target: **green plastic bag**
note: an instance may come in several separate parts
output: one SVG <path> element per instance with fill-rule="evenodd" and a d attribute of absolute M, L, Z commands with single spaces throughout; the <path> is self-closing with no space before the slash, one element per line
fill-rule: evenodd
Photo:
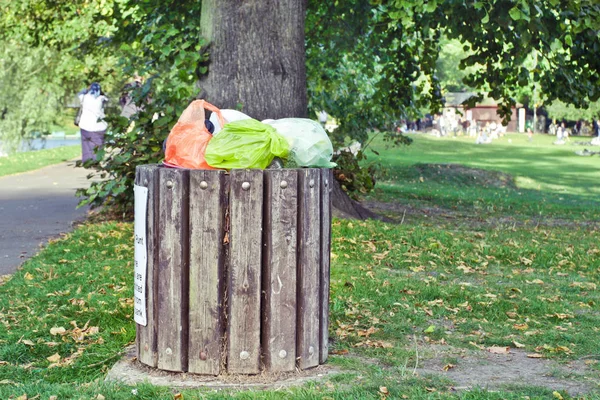
<path fill-rule="evenodd" d="M 252 119 L 246 119 L 227 123 L 219 133 L 213 137 L 206 148 L 205 157 L 208 164 L 214 168 L 229 169 L 236 168 L 265 169 L 272 161 L 274 157 L 286 158 L 289 152 L 288 141 L 271 126 Z"/>

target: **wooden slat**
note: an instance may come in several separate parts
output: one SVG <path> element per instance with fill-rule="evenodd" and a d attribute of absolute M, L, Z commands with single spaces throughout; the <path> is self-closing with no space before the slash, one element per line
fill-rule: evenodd
<path fill-rule="evenodd" d="M 296 354 L 296 274 L 298 181 L 296 169 L 265 170 L 265 189 L 263 235 L 263 268 L 262 289 L 264 301 L 263 306 L 263 324 L 261 330 L 261 336 L 265 368 L 270 372 L 281 372 L 294 371 Z"/>
<path fill-rule="evenodd" d="M 258 374 L 260 367 L 260 303 L 262 218 L 263 196 L 263 170 L 232 170 L 230 181 L 230 242 L 227 291 L 228 303 L 227 338 L 228 343 L 227 358 L 227 369 L 229 373 L 250 374 Z"/>
<path fill-rule="evenodd" d="M 321 199 L 320 203 L 321 219 L 320 223 L 321 227 L 321 232 L 320 239 L 321 243 L 320 300 L 320 348 L 319 363 L 325 363 L 328 357 L 329 331 L 329 302 L 330 280 L 330 255 L 331 233 L 331 199 L 330 195 L 333 176 L 331 169 L 323 169 L 321 172 Z"/>
<path fill-rule="evenodd" d="M 302 369 L 318 366 L 319 362 L 320 299 L 320 264 L 321 260 L 320 253 L 320 237 L 321 233 L 320 222 L 320 170 L 316 169 L 299 170 L 299 197 L 298 218 L 299 223 L 298 234 L 299 243 L 297 276 L 298 282 L 297 348 L 298 366 Z"/>
<path fill-rule="evenodd" d="M 224 220 L 227 203 L 225 176 L 224 171 L 211 171 L 195 170 L 190 172 L 190 227 L 189 231 L 190 241 L 189 342 L 189 357 L 188 372 L 194 373 L 218 375 L 220 371 L 223 325 L 224 255 Z"/>
<path fill-rule="evenodd" d="M 157 337 L 158 347 L 158 368 L 163 370 L 176 371 L 185 371 L 187 367 L 188 321 L 188 258 L 188 200 L 189 170 L 160 168 L 159 177 L 159 213 L 160 217 L 159 234 L 158 310 L 158 333 Z"/>
<path fill-rule="evenodd" d="M 140 362 L 151 367 L 156 367 L 157 363 L 157 347 L 156 324 L 155 318 L 156 314 L 156 286 L 157 280 L 155 277 L 157 270 L 158 252 L 156 251 L 158 235 L 157 236 L 158 216 L 158 165 L 145 165 L 136 167 L 136 185 L 148 187 L 147 217 L 146 223 L 147 241 L 147 262 L 146 285 L 146 302 L 147 326 L 136 324 L 137 332 L 136 338 L 137 342 L 137 357 Z"/>

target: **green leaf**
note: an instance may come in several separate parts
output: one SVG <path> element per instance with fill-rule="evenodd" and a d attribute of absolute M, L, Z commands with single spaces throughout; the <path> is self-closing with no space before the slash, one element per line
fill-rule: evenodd
<path fill-rule="evenodd" d="M 509 10 L 509 14 L 512 20 L 517 21 L 524 19 L 522 11 L 516 6 Z"/>
<path fill-rule="evenodd" d="M 572 46 L 573 44 L 571 35 L 567 34 L 566 36 L 565 34 L 564 40 L 565 44 L 569 45 L 567 46 Z"/>

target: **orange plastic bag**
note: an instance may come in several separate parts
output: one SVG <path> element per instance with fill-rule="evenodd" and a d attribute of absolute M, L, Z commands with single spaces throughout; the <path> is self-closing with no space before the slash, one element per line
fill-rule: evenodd
<path fill-rule="evenodd" d="M 215 169 L 207 164 L 205 160 L 205 153 L 207 145 L 212 138 L 211 134 L 205 126 L 205 109 L 209 110 L 217 114 L 218 119 L 223 127 L 224 121 L 219 109 L 203 100 L 194 100 L 184 111 L 175 125 L 170 132 L 167 139 L 165 155 L 165 162 L 173 166 L 192 169 Z"/>

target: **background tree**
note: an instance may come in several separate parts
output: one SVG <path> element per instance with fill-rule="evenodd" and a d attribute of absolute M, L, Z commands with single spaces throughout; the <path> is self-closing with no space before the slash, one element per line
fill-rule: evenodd
<path fill-rule="evenodd" d="M 507 117 L 521 89 L 536 84 L 548 104 L 556 99 L 582 107 L 600 97 L 599 59 L 600 4 L 593 0 L 475 0 L 468 2 L 445 0 L 416 1 L 348 0 L 341 2 L 286 0 L 266 2 L 250 0 L 235 8 L 232 1 L 204 1 L 201 6 L 198 2 L 110 0 L 76 0 L 67 4 L 46 0 L 25 0 L 7 3 L 0 21 L 2 37 L 21 38 L 31 46 L 42 45 L 61 53 L 74 48 L 97 58 L 106 48 L 121 57 L 121 66 L 129 73 L 139 68 L 148 80 L 138 91 L 137 100 L 146 102 L 142 112 L 134 118 L 135 128 L 126 134 L 127 122 L 116 120 L 114 125 L 116 150 L 100 171 L 115 178 L 95 185 L 87 194 L 89 201 L 111 200 L 117 204 L 130 205 L 134 165 L 161 160 L 160 145 L 180 111 L 201 90 L 193 84 L 199 78 L 207 96 L 222 107 L 240 107 L 249 112 L 259 102 L 271 108 L 268 117 L 282 116 L 274 111 L 284 109 L 288 115 L 305 115 L 305 102 L 299 82 L 303 82 L 306 64 L 309 116 L 326 109 L 340 124 L 331 137 L 339 145 L 355 140 L 365 143 L 373 130 L 389 131 L 399 119 L 417 116 L 424 106 L 434 111 L 440 106 L 442 97 L 436 71 L 442 37 L 458 41 L 469 50 L 458 65 L 468 73 L 462 83 L 502 102 L 500 112 Z M 199 20 L 204 20 L 205 34 L 213 39 L 210 48 L 200 37 Z M 300 36 L 304 6 L 306 7 L 305 40 Z M 528 68 L 526 61 L 533 53 L 538 55 L 532 68 Z M 232 81 L 224 81 L 219 71 L 226 72 Z M 303 62 L 302 46 L 306 44 L 306 63 Z M 266 36 L 271 43 L 262 42 L 258 34 Z M 234 42 L 238 40 L 248 44 L 238 48 Z M 212 62 L 206 60 L 205 51 L 210 52 Z M 264 117 L 257 109 L 255 117 Z"/>

